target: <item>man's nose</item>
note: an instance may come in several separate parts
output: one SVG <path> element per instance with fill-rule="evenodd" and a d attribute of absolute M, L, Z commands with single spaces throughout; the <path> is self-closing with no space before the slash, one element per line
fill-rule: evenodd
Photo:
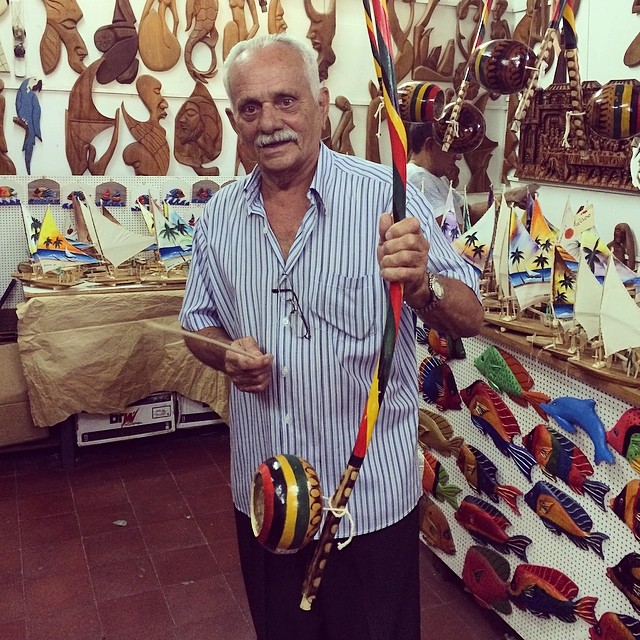
<path fill-rule="evenodd" d="M 262 105 L 259 122 L 260 129 L 265 132 L 271 132 L 279 127 L 279 115 L 275 106 L 267 103 Z"/>

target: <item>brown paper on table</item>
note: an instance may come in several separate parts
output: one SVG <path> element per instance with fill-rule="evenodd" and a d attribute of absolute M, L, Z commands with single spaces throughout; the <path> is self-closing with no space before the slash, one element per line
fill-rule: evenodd
<path fill-rule="evenodd" d="M 188 350 L 181 336 L 165 332 L 146 323 L 146 319 L 176 327 L 184 291 L 165 291 L 35 297 L 18 306 L 18 343 L 28 390 L 34 424 L 41 427 L 54 425 L 79 412 L 106 413 L 121 411 L 129 405 L 157 391 L 176 391 L 189 398 L 206 403 L 227 422 L 228 416 L 228 400 L 229 382 L 227 376 L 201 363 Z"/>

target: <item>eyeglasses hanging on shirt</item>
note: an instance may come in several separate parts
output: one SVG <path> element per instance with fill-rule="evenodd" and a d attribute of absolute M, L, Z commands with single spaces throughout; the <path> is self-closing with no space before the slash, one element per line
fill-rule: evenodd
<path fill-rule="evenodd" d="M 287 304 L 291 306 L 291 310 L 289 313 L 288 319 L 291 326 L 296 332 L 297 337 L 310 340 L 310 327 L 303 313 L 295 290 L 290 286 L 281 286 L 272 289 L 272 293 L 277 294 L 286 294 L 287 296 L 285 300 Z M 288 279 L 285 273 L 282 279 L 284 279 L 283 285 L 288 285 Z"/>

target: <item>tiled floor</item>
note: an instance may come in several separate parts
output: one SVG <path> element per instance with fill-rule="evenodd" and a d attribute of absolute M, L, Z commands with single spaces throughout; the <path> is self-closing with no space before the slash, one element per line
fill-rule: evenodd
<path fill-rule="evenodd" d="M 224 427 L 79 449 L 75 468 L 63 471 L 55 449 L 0 456 L 0 640 L 250 640 L 254 638 L 241 582 L 229 488 L 228 435 Z M 507 636 L 517 638 L 497 615 L 478 607 L 461 588 L 457 577 L 424 546 L 421 556 L 421 573 L 423 589 L 423 638 L 443 640 L 501 640 Z M 437 620 L 438 634 L 430 632 Z"/>

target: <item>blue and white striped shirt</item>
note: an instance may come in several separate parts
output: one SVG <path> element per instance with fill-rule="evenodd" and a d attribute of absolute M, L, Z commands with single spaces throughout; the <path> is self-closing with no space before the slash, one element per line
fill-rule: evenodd
<path fill-rule="evenodd" d="M 191 269 L 180 319 L 184 327 L 193 331 L 221 325 L 233 339 L 253 335 L 263 352 L 274 354 L 272 384 L 260 395 L 240 392 L 232 386 L 229 405 L 230 417 L 233 501 L 239 510 L 249 515 L 251 482 L 259 463 L 276 454 L 293 454 L 308 460 L 318 472 L 323 495 L 332 497 L 349 458 L 372 381 L 381 346 L 387 295 L 376 258 L 379 215 L 391 210 L 392 186 L 390 169 L 359 158 L 337 154 L 322 145 L 317 169 L 308 194 L 310 203 L 286 261 L 267 220 L 260 191 L 260 169 L 215 193 L 196 226 Z M 349 504 L 357 535 L 387 527 L 406 515 L 416 504 L 422 490 L 417 463 L 417 380 L 413 323 L 411 311 L 404 306 L 387 388 L 367 454 Z M 435 224 L 429 205 L 414 187 L 408 185 L 407 216 L 418 217 L 430 243 L 429 269 L 462 280 L 478 291 L 474 270 L 457 256 Z M 271 292 L 277 288 L 292 287 L 310 327 L 310 339 L 306 340 L 286 294 Z M 348 536 L 348 523 L 343 520 L 337 536 Z"/>

